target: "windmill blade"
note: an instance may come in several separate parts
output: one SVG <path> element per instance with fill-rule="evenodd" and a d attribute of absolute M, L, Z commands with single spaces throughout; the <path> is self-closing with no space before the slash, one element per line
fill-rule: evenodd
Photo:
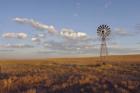
<path fill-rule="evenodd" d="M 100 25 L 97 29 L 97 35 L 101 37 L 105 37 L 105 38 L 110 35 L 111 31 L 111 30 L 108 25 L 102 24 L 104 25 Z M 102 32 L 105 28 L 105 32 L 104 33 Z"/>

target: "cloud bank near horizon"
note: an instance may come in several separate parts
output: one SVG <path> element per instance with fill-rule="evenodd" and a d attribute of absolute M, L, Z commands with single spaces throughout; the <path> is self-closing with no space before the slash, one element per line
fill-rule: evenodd
<path fill-rule="evenodd" d="M 28 35 L 27 34 L 22 32 L 18 33 L 10 32 L 6 32 L 8 33 L 3 33 L 2 36 L 2 38 L 9 39 L 13 39 L 11 38 L 16 39 L 27 39 Z"/>

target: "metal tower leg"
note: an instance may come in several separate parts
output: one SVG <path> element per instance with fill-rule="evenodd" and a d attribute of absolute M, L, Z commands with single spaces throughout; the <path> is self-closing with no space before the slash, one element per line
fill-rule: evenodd
<path fill-rule="evenodd" d="M 104 38 L 103 37 L 101 43 L 100 56 L 100 61 L 104 63 L 106 60 L 107 55 L 108 57 L 108 52 L 106 43 L 106 39 Z"/>

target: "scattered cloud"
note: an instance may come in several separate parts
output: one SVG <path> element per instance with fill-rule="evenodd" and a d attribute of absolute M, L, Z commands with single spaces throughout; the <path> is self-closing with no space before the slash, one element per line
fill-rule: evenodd
<path fill-rule="evenodd" d="M 61 51 L 59 50 L 63 51 L 67 51 L 71 52 L 82 51 L 94 48 L 94 45 L 86 42 L 87 43 L 83 42 L 72 42 L 68 41 L 70 42 L 65 41 L 61 42 L 51 41 L 47 41 L 45 42 L 44 42 L 43 46 L 44 44 L 44 48 L 50 49 L 53 50 L 57 50 Z"/>
<path fill-rule="evenodd" d="M 50 25 L 51 26 L 44 24 L 40 23 L 32 19 L 23 18 L 17 17 L 13 19 L 14 21 L 18 23 L 30 25 L 34 28 L 38 30 L 46 30 L 50 33 L 56 33 L 57 32 L 54 26 Z"/>
<path fill-rule="evenodd" d="M 82 32 L 75 32 L 74 30 L 70 29 L 63 28 L 60 33 L 61 36 L 71 39 L 82 39 L 87 37 L 87 34 Z"/>
<path fill-rule="evenodd" d="M 123 28 L 115 28 L 114 30 L 114 34 L 113 32 L 114 36 L 133 36 L 134 34 L 127 31 Z"/>
<path fill-rule="evenodd" d="M 34 38 L 31 38 L 31 41 L 36 43 L 40 43 L 41 41 L 41 39 L 36 37 L 32 37 Z"/>
<path fill-rule="evenodd" d="M 94 50 L 95 54 L 98 53 L 98 52 L 100 48 L 100 44 L 96 45 L 95 42 L 97 41 L 97 37 L 94 37 L 94 38 L 90 36 L 86 33 L 73 30 L 74 29 L 63 28 L 59 31 L 60 30 L 56 30 L 54 26 L 51 26 L 44 24 L 41 23 L 32 19 L 22 18 L 17 18 L 19 17 L 15 18 L 14 17 L 14 22 L 15 21 L 22 24 L 26 24 L 31 26 L 36 29 L 45 31 L 45 30 L 52 34 L 49 34 L 45 33 L 45 32 L 33 35 L 33 38 L 32 36 L 31 41 L 40 45 L 44 47 L 44 50 L 49 51 L 50 55 L 51 53 L 51 52 L 55 54 L 90 54 L 94 54 L 93 52 Z M 108 45 L 108 47 L 111 51 L 113 53 L 119 53 L 130 51 L 130 52 L 133 51 L 125 48 L 121 46 L 116 43 L 111 43 L 113 44 Z M 133 34 L 128 31 L 127 31 L 123 28 L 115 28 L 113 32 L 112 30 L 112 34 L 115 36 L 132 36 Z M 33 46 L 21 45 L 7 45 L 3 47 L 7 47 L 20 48 L 28 47 L 32 47 Z M 18 37 L 14 35 L 10 35 L 13 37 Z M 109 6 L 109 2 L 106 6 L 107 7 Z M 45 53 L 47 53 L 46 51 Z"/>
<path fill-rule="evenodd" d="M 33 48 L 33 46 L 32 45 L 24 44 L 3 44 L 5 45 L 0 45 L 0 48 Z"/>
<path fill-rule="evenodd" d="M 98 39 L 95 37 L 91 37 L 85 33 L 81 32 L 77 32 L 71 29 L 62 29 L 60 33 L 60 35 L 64 40 L 65 42 L 69 42 L 71 45 L 76 44 L 82 43 L 83 44 L 87 44 L 93 42 L 94 42 Z"/>
<path fill-rule="evenodd" d="M 59 31 L 55 31 L 57 30 L 52 31 L 52 30 L 49 32 L 54 33 L 49 35 L 57 36 L 52 39 L 54 40 L 49 40 L 50 38 L 43 33 L 38 34 L 34 35 L 31 39 L 31 41 L 40 45 L 40 44 L 44 46 L 44 48 L 46 48 L 50 50 L 55 50 L 59 51 L 58 50 L 70 52 L 76 52 L 76 51 L 80 52 L 84 51 L 83 52 L 88 50 L 89 49 L 94 49 L 95 47 L 92 42 L 96 39 L 92 37 L 91 38 L 88 34 L 87 36 L 87 33 L 75 31 L 73 29 L 63 28 Z M 19 17 L 15 18 L 14 17 L 14 21 L 18 22 L 19 23 L 31 25 L 33 27 L 38 29 L 39 28 L 41 30 L 50 30 L 47 28 L 50 28 L 48 27 L 53 28 L 56 29 L 53 27 L 50 27 L 50 26 L 42 24 L 41 23 L 36 21 L 32 19 L 22 18 L 17 18 Z M 46 38 L 47 40 L 47 41 L 45 40 Z M 58 41 L 56 40 L 59 39 Z"/>
<path fill-rule="evenodd" d="M 10 38 L 8 39 L 12 38 L 21 39 L 25 39 L 29 36 L 25 33 L 21 33 L 23 32 L 19 33 L 7 32 L 9 33 L 5 33 L 1 36 L 4 38 L 8 38 L 6 39 Z"/>
<path fill-rule="evenodd" d="M 80 43 L 76 44 L 72 44 L 68 42 L 62 42 L 64 43 L 60 42 L 50 41 L 51 42 L 47 42 L 44 44 L 44 48 L 46 48 L 53 52 L 53 54 L 55 50 L 55 54 L 59 54 L 65 56 L 62 54 L 71 55 L 69 54 L 78 55 L 91 55 L 89 56 L 94 55 L 99 55 L 100 48 L 100 44 L 97 45 L 93 44 L 78 44 Z M 123 54 L 134 53 L 138 52 L 137 49 L 131 48 L 127 48 L 116 43 L 113 43 L 108 45 L 108 49 L 110 54 Z M 44 53 L 43 50 L 42 52 Z M 47 53 L 46 51 L 45 53 Z"/>
<path fill-rule="evenodd" d="M 46 34 L 44 33 L 38 33 L 40 34 L 36 34 L 35 37 L 41 38 L 45 38 L 46 36 Z"/>
<path fill-rule="evenodd" d="M 77 1 L 75 4 L 75 13 L 73 15 L 74 17 L 78 17 L 80 14 L 79 15 L 79 10 L 81 7 L 81 3 Z"/>
<path fill-rule="evenodd" d="M 42 46 L 43 44 L 43 47 L 54 51 L 54 50 L 65 51 L 69 51 L 73 52 L 78 51 L 82 51 L 93 48 L 91 44 L 89 43 L 92 42 L 93 42 L 94 38 L 92 38 L 88 35 L 86 33 L 82 32 L 75 31 L 71 29 L 63 28 L 59 31 L 55 31 L 57 30 L 52 26 L 45 25 L 32 19 L 22 18 L 17 18 L 19 17 L 15 18 L 14 17 L 14 21 L 16 21 L 16 22 L 29 25 L 37 29 L 42 30 L 48 30 L 48 32 L 53 33 L 48 35 L 52 35 L 49 37 L 49 36 L 43 33 L 35 34 L 31 39 L 31 41 L 37 44 Z M 50 37 L 52 38 L 54 39 L 50 40 Z M 51 36 L 53 35 L 53 37 Z M 47 38 L 47 42 L 46 40 Z"/>
<path fill-rule="evenodd" d="M 120 45 L 116 44 L 112 44 L 108 45 L 108 48 L 115 49 L 121 49 L 122 47 Z"/>
<path fill-rule="evenodd" d="M 64 28 L 60 29 L 62 30 L 58 32 L 54 27 L 55 26 L 49 26 L 45 24 L 43 24 L 32 19 L 22 18 L 17 17 L 13 19 L 15 21 L 19 23 L 30 25 L 35 28 L 41 30 L 47 30 L 48 32 L 54 34 L 52 35 L 56 34 L 54 35 L 64 37 L 64 39 L 75 40 L 79 41 L 82 40 L 89 40 L 94 39 L 89 37 L 91 36 L 89 36 L 85 33 L 81 32 L 77 32 L 71 29 Z M 44 34 L 38 34 L 34 37 L 43 38 L 47 36 Z"/>

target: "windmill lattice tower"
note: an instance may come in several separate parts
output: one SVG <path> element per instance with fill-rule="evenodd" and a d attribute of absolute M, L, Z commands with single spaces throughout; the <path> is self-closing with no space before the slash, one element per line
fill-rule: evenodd
<path fill-rule="evenodd" d="M 108 53 L 107 42 L 106 44 L 107 39 L 109 36 L 111 31 L 109 27 L 109 26 L 102 24 L 104 25 L 100 25 L 97 29 L 97 34 L 100 38 L 101 42 L 100 51 L 100 60 L 101 62 L 105 62 L 106 60 L 107 55 L 108 57 Z"/>

